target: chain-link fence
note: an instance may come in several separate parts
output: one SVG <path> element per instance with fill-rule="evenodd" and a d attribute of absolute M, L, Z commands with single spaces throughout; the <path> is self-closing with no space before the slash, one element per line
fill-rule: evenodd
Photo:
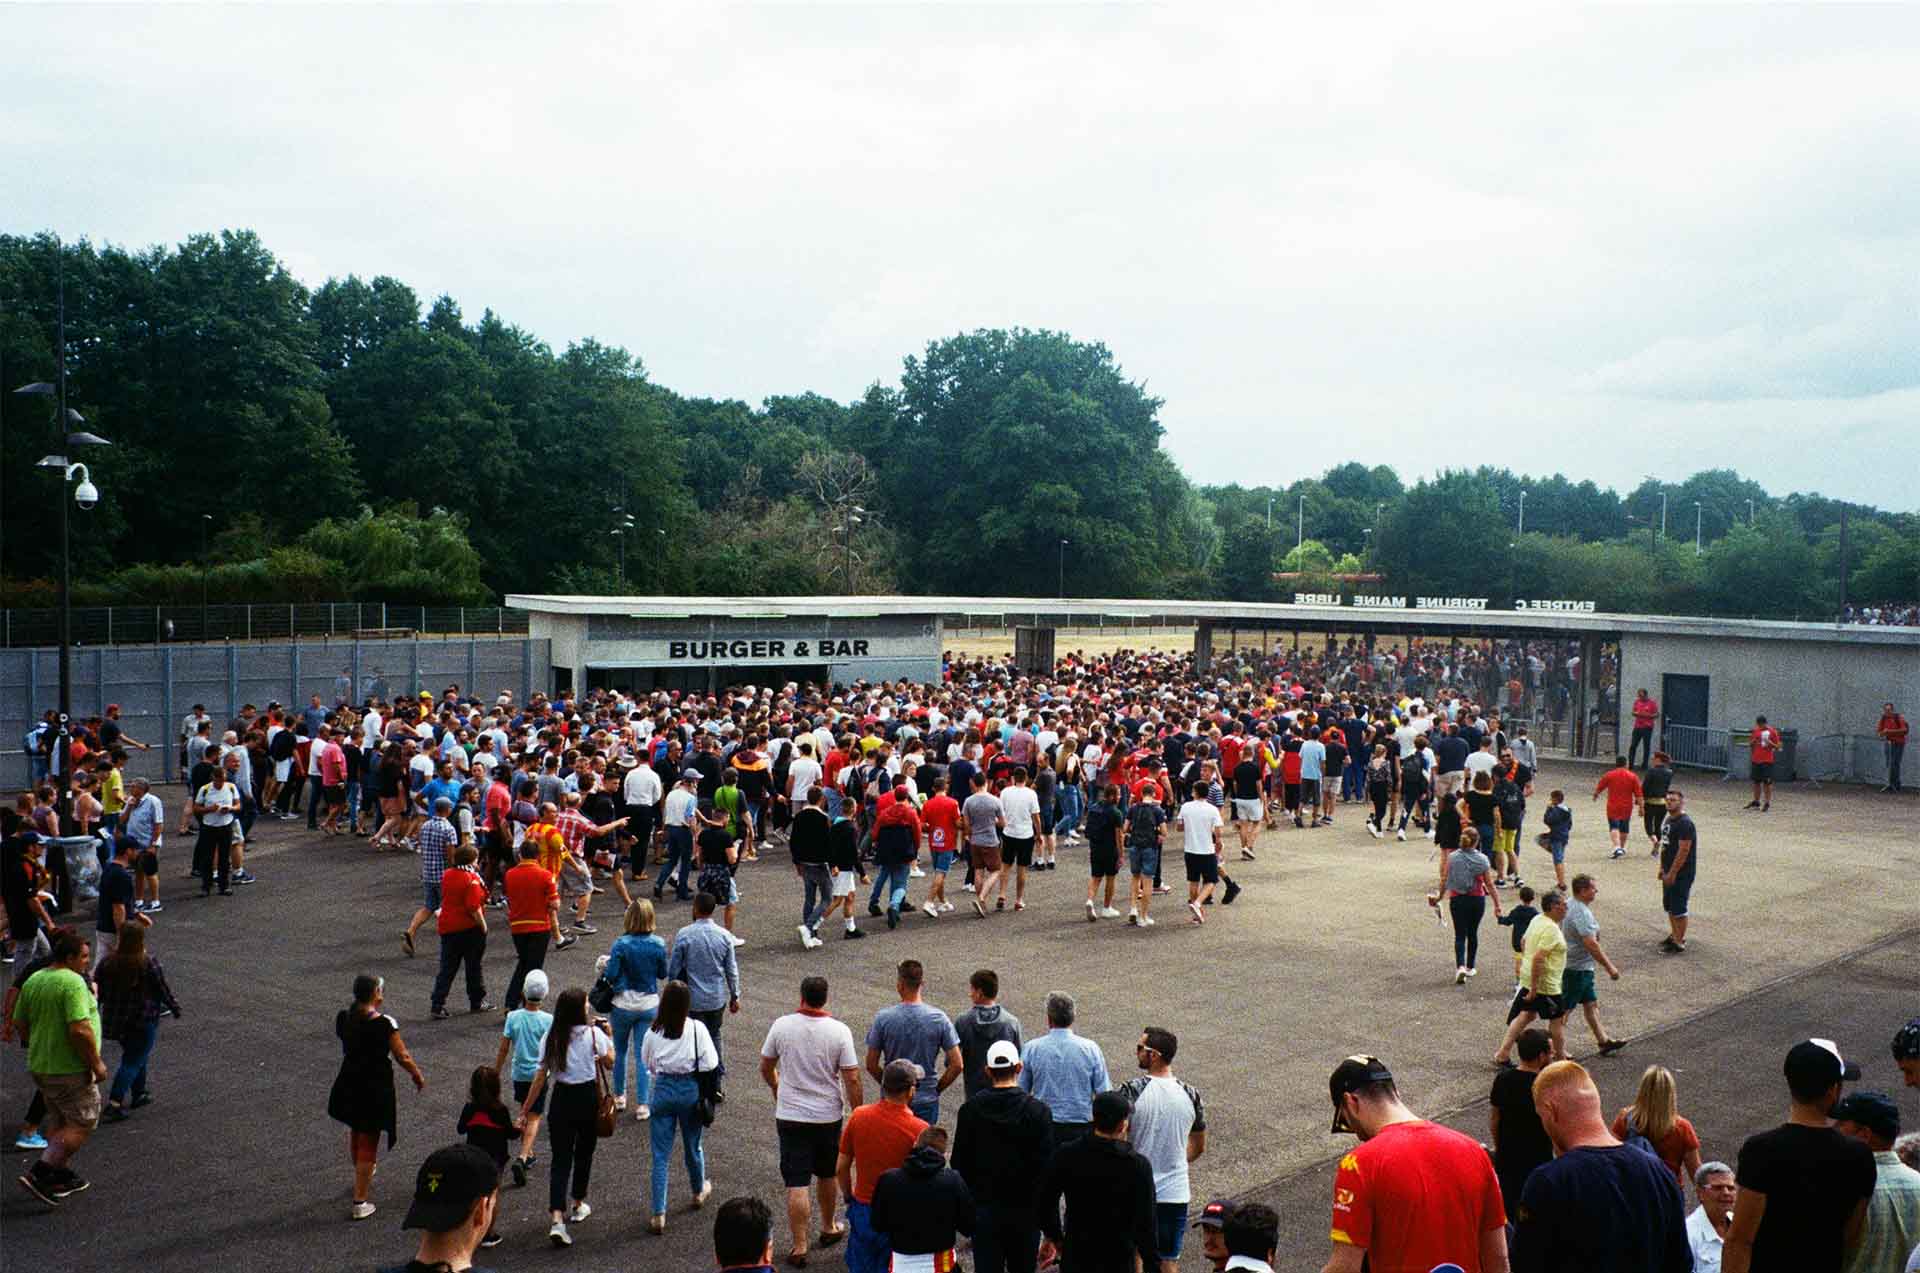
<path fill-rule="evenodd" d="M 130 748 L 129 774 L 169 782 L 177 776 L 180 722 L 201 703 L 221 729 L 246 704 L 304 706 L 316 693 L 325 704 L 430 691 L 437 697 L 451 683 L 489 699 L 505 690 L 519 702 L 551 685 L 550 648 L 546 638 L 471 636 L 464 638 L 421 638 L 95 647 L 75 650 L 71 656 L 71 715 L 78 721 L 104 715 L 109 704 L 118 704 L 125 736 L 152 749 Z M 0 650 L 0 788 L 28 783 L 30 767 L 23 736 L 44 712 L 58 707 L 58 650 Z"/>
<path fill-rule="evenodd" d="M 314 637 L 341 639 L 378 635 L 526 635 L 529 630 L 529 613 L 500 607 L 421 606 L 380 603 L 307 603 L 295 604 L 75 607 L 70 610 L 73 643 L 80 646 L 161 644 L 178 642 L 253 641 Z M 13 649 L 59 644 L 58 609 L 0 609 L 0 647 Z"/>

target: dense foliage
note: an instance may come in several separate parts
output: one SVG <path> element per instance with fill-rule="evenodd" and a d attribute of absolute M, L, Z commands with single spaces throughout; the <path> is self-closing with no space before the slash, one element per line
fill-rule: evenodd
<path fill-rule="evenodd" d="M 1776 497 L 1724 468 L 1620 493 L 1559 475 L 1529 478 L 1503 468 L 1444 473 L 1408 488 L 1390 467 L 1347 463 L 1285 485 L 1194 487 L 1161 447 L 1160 401 L 1126 376 L 1108 348 L 1047 330 L 982 330 L 938 340 L 904 359 L 896 385 L 878 383 L 849 404 L 806 392 L 750 403 L 685 397 L 651 381 L 637 355 L 587 339 L 557 351 L 489 310 L 470 323 L 449 296 L 427 304 L 400 280 L 347 276 L 308 290 L 251 232 L 225 232 L 143 251 L 0 235 L 0 386 L 52 378 L 57 280 L 65 279 L 69 403 L 115 445 L 80 451 L 106 498 L 74 519 L 75 599 L 86 603 L 198 600 L 203 579 L 214 599 L 478 602 L 508 591 L 775 593 L 897 591 L 972 594 L 1275 598 L 1332 589 L 1593 599 L 1605 609 L 1816 616 L 1838 606 L 1841 503 L 1815 495 Z M 45 604 L 58 558 L 51 475 L 34 462 L 58 447 L 45 402 L 7 394 L 0 403 L 0 485 L 6 536 L 0 559 L 8 604 Z M 1920 590 L 1920 519 L 1851 506 L 1848 597 L 1857 602 L 1911 602 Z"/>

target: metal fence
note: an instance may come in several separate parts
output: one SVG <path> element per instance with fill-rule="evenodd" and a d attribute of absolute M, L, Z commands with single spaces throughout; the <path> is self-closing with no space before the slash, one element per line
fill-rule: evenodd
<path fill-rule="evenodd" d="M 1694 726 L 1667 722 L 1662 727 L 1662 747 L 1677 766 L 1725 772 L 1729 769 L 1729 731 L 1706 726 Z"/>
<path fill-rule="evenodd" d="M 72 655 L 72 715 L 79 719 L 103 714 L 110 702 L 121 706 L 121 722 L 129 738 L 152 745 L 152 750 L 130 750 L 130 774 L 168 782 L 176 776 L 179 726 L 195 704 L 204 704 L 219 726 L 234 717 L 244 703 L 304 705 L 314 693 L 327 705 L 343 699 L 358 701 L 371 693 L 386 697 L 428 690 L 436 694 L 452 683 L 488 697 L 507 690 L 520 702 L 551 684 L 550 644 L 545 638 L 470 636 L 316 642 L 301 640 L 262 644 L 103 646 L 77 650 Z M 58 649 L 0 650 L 0 788 L 26 784 L 30 776 L 22 739 L 30 725 L 58 703 Z"/>
<path fill-rule="evenodd" d="M 526 635 L 529 630 L 529 613 L 500 607 L 448 607 L 345 602 L 339 603 L 75 607 L 70 612 L 75 645 L 143 645 L 182 642 L 251 641 L 305 637 L 348 639 L 360 634 L 402 631 L 441 635 Z M 58 609 L 0 609 L 0 648 L 21 648 L 59 644 Z"/>
<path fill-rule="evenodd" d="M 1889 772 L 1889 744 L 1875 735 L 1835 734 L 1814 737 L 1808 745 L 1800 769 L 1805 778 L 1815 784 L 1831 782 L 1865 783 L 1877 786 L 1886 784 Z"/>

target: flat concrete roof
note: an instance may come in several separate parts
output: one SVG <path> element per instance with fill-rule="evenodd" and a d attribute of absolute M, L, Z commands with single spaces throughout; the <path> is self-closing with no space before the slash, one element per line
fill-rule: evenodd
<path fill-rule="evenodd" d="M 1158 619 L 1256 627 L 1366 627 L 1407 631 L 1481 631 L 1492 628 L 1548 634 L 1617 633 L 1797 641 L 1835 641 L 1920 648 L 1920 628 L 1704 617 L 1506 609 L 1421 609 L 1153 599 L 978 597 L 889 595 L 720 597 L 716 596 L 623 596 L 511 594 L 504 599 L 508 608 L 564 616 L 620 616 L 651 619 L 727 618 L 740 619 L 819 618 L 839 619 L 937 615 L 961 621 L 985 615 L 1043 626 L 1071 626 L 1097 619 Z"/>

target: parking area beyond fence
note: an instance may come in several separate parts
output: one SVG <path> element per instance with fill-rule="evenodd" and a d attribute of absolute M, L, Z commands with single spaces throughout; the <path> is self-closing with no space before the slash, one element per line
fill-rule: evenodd
<path fill-rule="evenodd" d="M 451 683 L 489 699 L 505 690 L 524 703 L 534 690 L 551 684 L 550 649 L 546 638 L 484 636 L 183 645 L 120 645 L 76 649 L 72 654 L 72 713 L 76 720 L 103 714 L 109 704 L 119 704 L 125 734 L 153 748 L 130 751 L 129 773 L 160 782 L 176 778 L 179 727 L 195 704 L 203 704 L 220 728 L 246 703 L 304 705 L 314 693 L 325 703 L 430 691 L 437 695 Z M 22 739 L 30 725 L 58 703 L 58 651 L 54 648 L 0 650 L 0 782 L 9 788 L 24 787 L 31 777 Z"/>

